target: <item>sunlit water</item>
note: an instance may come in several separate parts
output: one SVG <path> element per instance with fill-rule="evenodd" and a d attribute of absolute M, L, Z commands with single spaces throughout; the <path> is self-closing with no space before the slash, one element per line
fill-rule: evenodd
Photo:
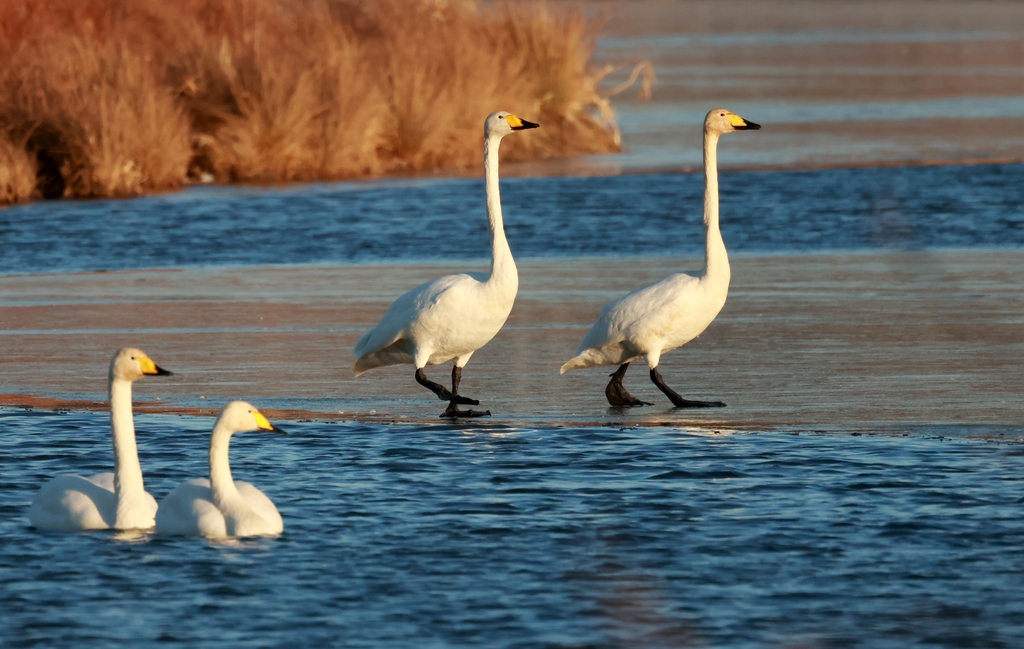
<path fill-rule="evenodd" d="M 484 258 L 490 253 L 481 179 L 426 179 L 304 185 L 282 188 L 197 188 L 184 192 L 132 200 L 40 203 L 0 210 L 0 273 L 48 272 L 236 264 L 366 263 Z M 722 230 L 728 248 L 735 253 L 777 253 L 889 248 L 914 249 L 949 247 L 1020 247 L 1024 242 L 1024 164 L 851 169 L 722 173 Z M 703 179 L 700 174 L 654 175 L 599 177 L 507 178 L 501 186 L 506 228 L 513 252 L 520 258 L 592 256 L 682 256 L 702 253 L 701 218 Z"/>
<path fill-rule="evenodd" d="M 287 522 L 283 537 L 226 544 L 187 539 L 37 532 L 24 517 L 34 491 L 53 474 L 110 471 L 112 460 L 105 414 L 0 411 L 0 645 L 15 647 L 141 646 L 159 641 L 194 647 L 281 646 L 476 647 L 1024 647 L 1022 446 L 971 439 L 971 428 L 913 430 L 912 435 L 854 436 L 792 429 L 735 434 L 710 430 L 394 425 L 287 422 L 291 437 L 240 434 L 232 448 L 236 477 L 254 482 L 276 501 Z M 487 257 L 488 243 L 480 179 L 428 179 L 241 189 L 205 188 L 137 200 L 40 203 L 0 211 L 0 274 L 239 264 L 386 263 Z M 1024 164 L 722 174 L 722 228 L 732 253 L 786 253 L 837 250 L 1011 247 L 1024 245 Z M 509 240 L 519 258 L 596 256 L 650 257 L 700 254 L 700 175 L 649 175 L 602 178 L 508 178 L 502 187 Z M 137 419 L 148 489 L 159 498 L 184 479 L 204 474 L 208 420 L 149 415 Z M 984 430 L 1005 442 L 1024 440 L 1024 429 Z"/>
<path fill-rule="evenodd" d="M 108 419 L 101 413 L 42 413 L 0 410 L 0 537 L 0 601 L 4 647 L 141 646 L 159 641 L 193 647 L 270 646 L 489 647 L 1015 647 L 1024 642 L 1024 582 L 1021 446 L 950 436 L 944 429 L 917 429 L 909 436 L 654 429 L 511 428 L 499 426 L 389 426 L 346 423 L 286 422 L 290 437 L 240 433 L 231 446 L 234 476 L 254 482 L 275 500 L 286 521 L 282 537 L 230 543 L 150 536 L 122 538 L 110 533 L 59 534 L 34 531 L 24 515 L 38 485 L 59 472 L 90 474 L 111 468 Z M 159 499 L 181 480 L 204 474 L 209 420 L 150 415 L 136 417 L 147 488 Z M 997 438 L 1020 440 L 1024 429 L 986 430 Z"/>

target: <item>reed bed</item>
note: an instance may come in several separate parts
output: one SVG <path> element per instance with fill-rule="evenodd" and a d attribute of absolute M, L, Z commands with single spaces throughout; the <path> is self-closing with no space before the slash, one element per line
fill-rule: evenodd
<path fill-rule="evenodd" d="M 486 114 L 504 108 L 541 122 L 545 127 L 505 146 L 507 160 L 618 151 L 617 132 L 609 106 L 597 87 L 605 71 L 589 66 L 597 27 L 576 14 L 531 1 L 482 5 L 475 0 L 23 0 L 6 0 L 0 7 L 0 55 L 8 62 L 0 73 L 0 203 L 47 197 L 127 196 L 169 189 L 193 181 L 272 182 L 351 178 L 394 173 L 467 168 L 481 164 L 480 129 Z"/>

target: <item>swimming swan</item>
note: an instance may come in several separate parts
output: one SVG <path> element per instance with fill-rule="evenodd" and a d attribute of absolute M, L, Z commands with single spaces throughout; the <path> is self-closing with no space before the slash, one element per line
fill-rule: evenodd
<path fill-rule="evenodd" d="M 704 218 L 706 249 L 704 269 L 699 272 L 674 274 L 656 283 L 634 291 L 608 304 L 581 343 L 576 356 L 561 366 L 561 374 L 573 369 L 616 364 L 621 364 L 606 388 L 606 397 L 612 406 L 630 406 L 651 405 L 633 397 L 621 384 L 630 361 L 646 358 L 651 379 L 676 407 L 724 407 L 724 403 L 716 401 L 693 401 L 685 399 L 665 384 L 657 368 L 662 354 L 685 344 L 702 333 L 718 314 L 726 301 L 730 279 L 730 266 L 719 228 L 719 205 L 716 155 L 718 139 L 723 134 L 738 130 L 760 129 L 759 125 L 749 122 L 725 109 L 714 109 L 707 114 L 704 124 L 704 159 L 705 181 Z"/>
<path fill-rule="evenodd" d="M 228 446 L 231 436 L 237 432 L 258 430 L 287 434 L 273 425 L 255 408 L 246 402 L 234 401 L 223 408 L 214 426 L 210 440 L 209 461 L 209 480 L 202 478 L 194 479 L 177 486 L 161 503 L 156 515 L 156 533 L 214 538 L 241 537 L 280 534 L 283 530 L 283 521 L 273 502 L 257 488 L 249 483 L 233 481 L 229 464 Z"/>
<path fill-rule="evenodd" d="M 355 345 L 354 352 L 357 358 L 352 371 L 358 377 L 369 369 L 394 364 L 414 363 L 416 381 L 450 404 L 441 417 L 460 417 L 490 415 L 490 411 L 457 410 L 457 404 L 478 405 L 479 401 L 458 395 L 462 370 L 475 351 L 487 344 L 500 330 L 511 311 L 518 289 L 518 274 L 503 228 L 498 172 L 498 151 L 501 138 L 514 132 L 539 126 L 500 110 L 488 116 L 484 125 L 484 153 L 486 204 L 492 242 L 492 261 L 490 273 L 464 273 L 437 278 L 402 295 L 389 308 L 378 325 L 364 334 Z M 441 364 L 453 359 L 452 391 L 426 378 L 423 368 L 427 365 Z"/>
<path fill-rule="evenodd" d="M 158 503 L 145 489 L 137 451 L 132 410 L 132 382 L 148 375 L 166 376 L 172 373 L 158 367 L 141 349 L 123 348 L 116 353 L 110 362 L 108 380 L 115 467 L 114 473 L 101 473 L 88 478 L 70 474 L 58 475 L 43 485 L 30 506 L 28 516 L 31 525 L 40 530 L 73 531 L 108 529 L 147 529 L 153 527 Z"/>

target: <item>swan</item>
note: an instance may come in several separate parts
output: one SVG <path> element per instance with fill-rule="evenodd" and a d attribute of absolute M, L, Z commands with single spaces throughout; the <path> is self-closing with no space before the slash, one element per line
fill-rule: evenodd
<path fill-rule="evenodd" d="M 574 369 L 616 364 L 620 365 L 604 391 L 611 406 L 632 406 L 651 405 L 632 396 L 621 384 L 629 363 L 644 357 L 650 369 L 650 378 L 676 407 L 724 407 L 724 403 L 717 401 L 697 401 L 685 399 L 665 384 L 658 370 L 660 355 L 683 345 L 696 337 L 710 325 L 725 304 L 730 280 L 730 268 L 727 253 L 719 228 L 719 204 L 716 154 L 719 137 L 734 130 L 760 130 L 760 126 L 724 109 L 713 109 L 705 116 L 703 137 L 705 182 L 704 221 L 706 249 L 703 271 L 672 274 L 659 282 L 636 290 L 606 305 L 578 348 L 576 356 L 561 366 L 561 374 Z"/>
<path fill-rule="evenodd" d="M 43 485 L 30 505 L 28 516 L 31 525 L 41 530 L 74 531 L 109 529 L 147 529 L 153 527 L 158 503 L 144 488 L 143 477 L 137 451 L 132 409 L 132 382 L 148 375 L 167 376 L 173 374 L 159 367 L 141 350 L 134 348 L 122 348 L 113 357 L 109 365 L 108 383 L 115 468 L 113 473 L 102 473 L 87 478 L 70 474 L 58 475 Z"/>
<path fill-rule="evenodd" d="M 246 402 L 234 401 L 224 407 L 217 419 L 210 438 L 209 461 L 209 479 L 199 478 L 180 484 L 162 501 L 156 515 L 156 533 L 214 538 L 242 537 L 280 534 L 283 530 L 283 521 L 273 502 L 262 492 L 250 483 L 232 480 L 228 450 L 230 438 L 237 432 L 258 430 L 286 434 L 283 430 L 273 425 L 255 408 Z"/>
<path fill-rule="evenodd" d="M 414 364 L 416 381 L 450 404 L 441 417 L 465 417 L 491 415 L 489 411 L 457 410 L 457 404 L 478 405 L 479 401 L 459 395 L 458 390 L 463 368 L 475 352 L 489 342 L 502 328 L 512 308 L 518 289 L 518 273 L 504 233 L 499 191 L 498 150 L 502 138 L 516 131 L 537 128 L 538 124 L 523 120 L 505 110 L 489 114 L 484 123 L 484 157 L 486 204 L 491 233 L 492 259 L 490 273 L 463 273 L 436 278 L 402 295 L 389 308 L 379 323 L 360 338 L 353 349 L 357 359 L 352 368 L 356 377 L 373 368 L 397 364 Z M 424 366 L 444 363 L 454 358 L 451 391 L 426 377 Z"/>

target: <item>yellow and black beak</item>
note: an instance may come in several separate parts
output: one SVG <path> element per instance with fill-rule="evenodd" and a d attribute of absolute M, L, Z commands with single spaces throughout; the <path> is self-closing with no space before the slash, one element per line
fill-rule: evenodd
<path fill-rule="evenodd" d="M 758 130 L 762 127 L 758 124 L 750 122 L 739 116 L 734 114 L 730 114 L 726 117 L 735 130 Z"/>
<path fill-rule="evenodd" d="M 539 124 L 523 120 L 514 115 L 507 115 L 505 119 L 509 126 L 515 131 L 538 128 Z"/>
<path fill-rule="evenodd" d="M 143 374 L 147 375 L 166 376 L 173 375 L 173 373 L 157 366 L 149 357 L 144 357 L 139 359 L 140 366 Z"/>
<path fill-rule="evenodd" d="M 256 421 L 259 430 L 267 432 L 272 432 L 284 435 L 288 433 L 282 429 L 271 424 L 267 418 L 258 412 L 252 412 Z"/>

